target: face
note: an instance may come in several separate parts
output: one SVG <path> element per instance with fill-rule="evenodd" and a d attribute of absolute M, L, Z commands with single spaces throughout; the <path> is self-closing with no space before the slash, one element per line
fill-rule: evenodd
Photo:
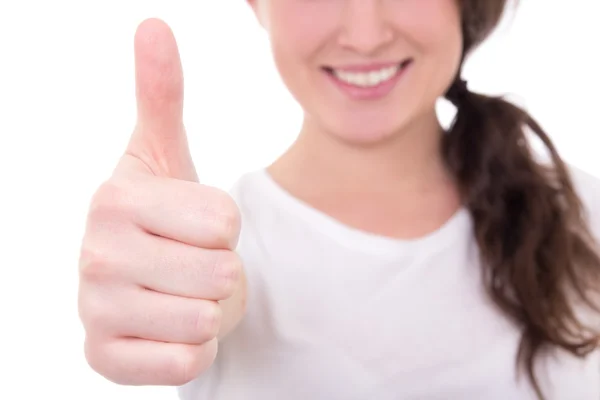
<path fill-rule="evenodd" d="M 435 117 L 435 103 L 452 82 L 461 59 L 462 45 L 461 21 L 458 0 L 249 0 L 270 39 L 275 63 L 285 84 L 303 108 L 309 123 L 345 140 L 356 142 L 371 142 L 381 140 L 398 133 L 418 119 Z"/>

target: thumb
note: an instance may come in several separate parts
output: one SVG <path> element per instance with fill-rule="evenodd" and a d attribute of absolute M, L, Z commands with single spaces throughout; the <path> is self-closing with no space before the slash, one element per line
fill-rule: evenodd
<path fill-rule="evenodd" d="M 136 32 L 134 42 L 137 109 L 137 123 L 127 149 L 127 153 L 141 160 L 154 174 L 184 180 L 197 181 L 198 177 L 191 156 L 183 121 L 183 107 L 184 87 L 182 66 L 176 40 L 168 25 L 157 19 L 148 19 L 141 23 Z"/>

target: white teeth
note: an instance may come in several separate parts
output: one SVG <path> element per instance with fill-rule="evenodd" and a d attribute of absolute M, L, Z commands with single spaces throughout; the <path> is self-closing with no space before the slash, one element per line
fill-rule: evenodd
<path fill-rule="evenodd" d="M 333 70 L 333 74 L 340 80 L 350 84 L 362 87 L 371 87 L 376 86 L 394 77 L 400 68 L 397 64 L 396 66 L 389 67 L 378 71 L 374 71 L 363 73 L 350 72 L 339 70 Z"/>

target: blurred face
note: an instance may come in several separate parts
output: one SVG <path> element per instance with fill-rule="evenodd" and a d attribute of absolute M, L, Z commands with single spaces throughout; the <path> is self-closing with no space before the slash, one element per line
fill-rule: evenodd
<path fill-rule="evenodd" d="M 462 43 L 460 13 L 458 0 L 249 0 L 270 38 L 274 59 L 283 80 L 293 95 L 303 108 L 310 123 L 344 140 L 356 142 L 373 142 L 394 135 L 416 120 L 435 116 L 435 103 L 451 83 L 460 62 Z"/>

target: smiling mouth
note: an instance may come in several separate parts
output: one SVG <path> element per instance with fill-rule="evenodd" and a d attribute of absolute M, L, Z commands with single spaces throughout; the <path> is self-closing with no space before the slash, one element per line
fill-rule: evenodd
<path fill-rule="evenodd" d="M 365 88 L 375 87 L 393 79 L 412 62 L 412 59 L 408 59 L 398 64 L 375 69 L 373 68 L 354 68 L 350 69 L 327 67 L 321 68 L 336 79 L 346 84 L 358 87 Z"/>

